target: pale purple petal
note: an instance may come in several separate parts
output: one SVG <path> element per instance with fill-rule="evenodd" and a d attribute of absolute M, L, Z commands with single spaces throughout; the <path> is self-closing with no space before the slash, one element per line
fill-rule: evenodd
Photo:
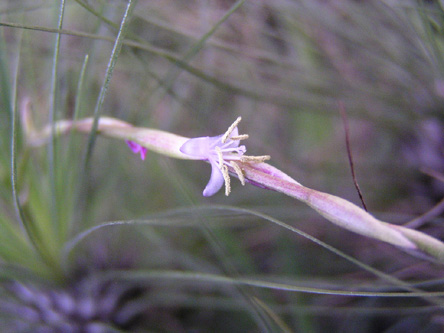
<path fill-rule="evenodd" d="M 213 195 L 219 191 L 223 185 L 224 183 L 224 178 L 222 172 L 218 167 L 216 163 L 210 161 L 211 163 L 212 170 L 210 179 L 208 183 L 203 192 L 203 196 L 208 197 Z"/>
<path fill-rule="evenodd" d="M 210 139 L 210 148 L 213 149 L 217 146 L 227 148 L 235 148 L 239 146 L 240 142 L 240 140 L 230 140 L 229 138 L 233 136 L 238 136 L 239 134 L 238 129 L 239 128 L 235 127 L 230 135 L 228 139 L 225 143 L 222 143 L 222 138 L 224 134 L 217 136 L 208 138 Z"/>
<path fill-rule="evenodd" d="M 132 151 L 137 154 L 140 153 L 141 159 L 144 160 L 145 160 L 147 152 L 147 148 L 144 147 L 132 141 L 128 140 L 126 142 Z"/>
<path fill-rule="evenodd" d="M 141 147 L 140 151 L 140 155 L 142 160 L 145 160 L 147 152 L 147 148 L 143 147 Z"/>
<path fill-rule="evenodd" d="M 228 154 L 227 158 L 235 158 L 242 155 L 246 151 L 245 146 L 239 146 L 241 140 L 232 140 L 231 137 L 240 135 L 236 126 L 231 132 L 230 135 L 225 142 L 221 142 L 225 134 L 213 137 L 200 137 L 187 140 L 180 148 L 181 153 L 203 160 L 206 160 L 210 162 L 212 169 L 211 176 L 209 181 L 202 194 L 207 197 L 213 195 L 220 190 L 225 181 L 223 174 L 216 162 L 219 157 L 217 147 L 219 147 L 222 154 Z"/>
<path fill-rule="evenodd" d="M 203 159 L 207 159 L 209 158 L 210 150 L 210 143 L 212 142 L 212 138 L 208 137 L 199 137 L 197 138 L 189 139 L 180 147 L 180 151 L 185 154 Z"/>
<path fill-rule="evenodd" d="M 134 153 L 138 153 L 139 149 L 139 145 L 132 141 L 127 140 L 126 142 L 127 144 Z"/>
<path fill-rule="evenodd" d="M 231 140 L 231 142 L 229 146 L 230 147 L 238 147 L 240 143 L 240 140 Z M 230 137 L 234 137 L 239 135 L 239 132 L 237 127 L 236 126 L 230 135 Z"/>

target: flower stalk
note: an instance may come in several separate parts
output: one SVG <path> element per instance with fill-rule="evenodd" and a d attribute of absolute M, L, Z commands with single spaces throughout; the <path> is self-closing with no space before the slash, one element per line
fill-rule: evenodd
<path fill-rule="evenodd" d="M 191 139 L 161 130 L 135 127 L 128 123 L 114 118 L 101 117 L 98 123 L 97 132 L 101 135 L 126 141 L 134 153 L 140 153 L 144 159 L 147 150 L 156 152 L 173 158 L 193 160 L 203 160 L 209 162 L 213 168 L 210 180 L 204 191 L 204 196 L 214 195 L 225 183 L 225 192 L 227 196 L 230 192 L 230 181 L 229 174 L 238 178 L 242 184 L 248 183 L 262 188 L 276 191 L 294 198 L 308 205 L 329 221 L 345 229 L 355 233 L 391 244 L 412 253 L 422 255 L 440 262 L 444 262 L 444 243 L 424 233 L 398 225 L 393 225 L 379 220 L 358 206 L 342 198 L 305 187 L 301 184 L 280 170 L 265 162 L 270 156 L 245 156 L 246 147 L 239 145 L 239 141 L 247 139 L 248 135 L 239 135 L 237 128 L 240 118 L 222 135 L 214 137 L 204 137 Z M 45 128 L 39 132 L 34 129 L 26 108 L 22 115 L 23 125 L 30 145 L 39 146 L 47 142 L 50 136 L 50 128 Z M 62 120 L 55 124 L 55 131 L 59 135 L 72 131 L 88 133 L 93 129 L 93 118 L 87 118 L 77 121 Z"/>

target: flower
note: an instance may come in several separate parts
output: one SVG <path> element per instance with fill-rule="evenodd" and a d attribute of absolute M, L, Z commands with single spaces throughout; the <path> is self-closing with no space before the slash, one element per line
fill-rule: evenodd
<path fill-rule="evenodd" d="M 179 148 L 182 153 L 195 158 L 208 161 L 211 165 L 212 169 L 210 179 L 203 192 L 203 196 L 211 196 L 218 192 L 225 182 L 225 194 L 228 196 L 231 190 L 229 174 L 230 168 L 236 173 L 242 185 L 245 185 L 245 179 L 241 167 L 237 162 L 248 163 L 259 163 L 271 158 L 267 155 L 263 156 L 245 156 L 246 148 L 244 145 L 240 145 L 240 141 L 248 138 L 248 134 L 239 135 L 237 126 L 241 120 L 241 117 L 238 117 L 235 122 L 231 125 L 225 133 L 221 135 L 213 137 L 201 137 L 189 139 Z"/>
<path fill-rule="evenodd" d="M 148 149 L 142 146 L 141 145 L 129 140 L 126 140 L 126 142 L 132 151 L 137 154 L 140 153 L 141 159 L 144 160 L 145 160 L 146 154 Z"/>

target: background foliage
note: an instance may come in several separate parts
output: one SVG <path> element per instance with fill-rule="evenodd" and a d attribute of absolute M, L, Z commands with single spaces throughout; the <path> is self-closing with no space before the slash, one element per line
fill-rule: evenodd
<path fill-rule="evenodd" d="M 190 137 L 218 135 L 241 114 L 241 132 L 249 133 L 249 154 L 271 154 L 271 163 L 308 186 L 360 203 L 352 180 L 338 103 L 344 103 L 350 125 L 350 142 L 358 180 L 370 212 L 390 222 L 404 224 L 439 204 L 430 218 L 415 222 L 415 227 L 442 239 L 444 232 L 439 202 L 443 196 L 444 144 L 442 101 L 444 97 L 443 12 L 441 1 L 309 1 L 303 0 L 247 1 L 136 1 L 126 23 L 121 53 L 112 54 L 128 3 L 120 0 L 102 1 L 71 0 L 64 2 L 17 0 L 0 3 L 0 127 L 1 131 L 0 180 L 0 251 L 4 274 L 2 316 L 13 332 L 39 323 L 44 327 L 55 327 L 42 300 L 48 295 L 52 309 L 59 314 L 57 325 L 66 320 L 74 329 L 92 324 L 102 329 L 180 331 L 250 331 L 263 330 L 371 332 L 440 331 L 443 321 L 442 300 L 432 293 L 442 291 L 442 266 L 409 255 L 389 246 L 336 228 L 305 207 L 279 194 L 234 183 L 232 195 L 207 198 L 200 196 L 209 176 L 208 164 L 172 160 L 149 152 L 144 163 L 122 143 L 98 137 L 95 141 L 75 134 L 57 138 L 44 148 L 32 148 L 22 134 L 18 115 L 28 99 L 37 128 L 56 120 L 92 116 L 96 111 L 144 127 L 157 128 Z M 114 298 L 117 304 L 105 315 L 73 315 L 56 307 L 64 292 L 80 310 L 82 299 Z M 364 267 L 272 223 L 272 218 L 285 222 L 356 258 Z M 408 298 L 403 283 L 390 283 L 373 273 L 372 268 L 397 278 L 425 293 Z M 95 230 L 79 243 L 69 241 L 80 232 L 109 221 L 123 221 Z M 22 308 L 38 311 L 38 319 L 16 317 Z M 299 292 L 269 286 L 269 281 L 299 287 Z M 204 278 L 203 274 L 234 279 L 229 283 Z M 101 105 L 99 97 L 107 79 L 111 80 Z M 13 202 L 16 198 L 24 225 L 24 233 Z M 243 278 L 261 281 L 257 287 L 245 282 Z M 112 75 L 106 65 L 117 59 Z M 85 151 L 94 142 L 89 161 Z M 22 295 L 28 287 L 31 301 Z M 345 294 L 331 296 L 326 289 Z M 401 292 L 390 298 L 383 292 Z"/>

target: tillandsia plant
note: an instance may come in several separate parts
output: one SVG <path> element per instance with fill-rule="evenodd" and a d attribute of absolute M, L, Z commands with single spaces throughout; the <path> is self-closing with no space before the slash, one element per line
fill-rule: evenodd
<path fill-rule="evenodd" d="M 444 171 L 442 118 L 443 86 L 443 2 L 326 0 L 148 1 L 4 1 L 0 5 L 0 280 L 0 327 L 6 331 L 68 332 L 157 331 L 299 331 L 303 332 L 344 330 L 372 332 L 381 328 L 381 316 L 393 332 L 443 321 L 442 276 L 444 249 L 440 232 L 442 203 L 405 226 L 396 224 L 424 212 L 443 191 L 439 173 Z M 357 144 L 357 169 L 368 176 L 359 181 L 368 192 L 372 215 L 343 197 L 352 200 L 338 152 L 343 152 L 343 125 L 338 121 L 337 102 L 343 102 L 353 123 L 351 143 Z M 421 167 L 436 178 L 432 192 L 420 172 Z M 332 246 L 338 240 L 350 256 Z M 307 184 L 338 196 L 308 188 Z M 435 220 L 419 231 L 431 216 Z M 416 192 L 402 191 L 410 185 Z"/>
<path fill-rule="evenodd" d="M 283 193 L 307 204 L 331 222 L 343 228 L 359 234 L 386 242 L 399 247 L 409 252 L 427 256 L 440 262 L 444 262 L 444 243 L 421 232 L 406 227 L 390 224 L 379 220 L 358 206 L 342 198 L 305 187 L 285 173 L 265 162 L 270 159 L 270 155 L 256 156 L 244 155 L 247 148 L 243 145 L 239 146 L 240 141 L 248 138 L 247 134 L 239 135 L 237 126 L 241 120 L 240 116 L 223 134 L 212 137 L 187 138 L 171 133 L 153 129 L 135 127 L 125 122 L 112 118 L 101 118 L 98 124 L 98 133 L 105 136 L 125 140 L 133 152 L 140 153 L 143 161 L 147 151 L 153 151 L 175 158 L 207 161 L 211 166 L 211 177 L 203 192 L 204 197 L 214 195 L 225 184 L 225 195 L 229 195 L 231 190 L 229 174 L 237 176 L 242 184 L 248 183 L 263 188 Z M 29 108 L 25 106 L 22 112 L 22 119 L 27 120 L 24 124 L 31 145 L 39 145 L 47 141 L 50 128 L 45 128 L 40 132 L 35 129 L 29 115 Z M 55 124 L 55 131 L 59 136 L 72 130 L 87 133 L 91 131 L 93 123 L 93 118 L 74 121 L 61 121 Z"/>

